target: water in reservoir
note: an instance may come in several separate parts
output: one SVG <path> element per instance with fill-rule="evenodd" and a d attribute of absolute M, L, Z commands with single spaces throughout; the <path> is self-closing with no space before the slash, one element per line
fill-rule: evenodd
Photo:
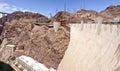
<path fill-rule="evenodd" d="M 10 65 L 0 61 L 0 71 L 15 71 Z"/>

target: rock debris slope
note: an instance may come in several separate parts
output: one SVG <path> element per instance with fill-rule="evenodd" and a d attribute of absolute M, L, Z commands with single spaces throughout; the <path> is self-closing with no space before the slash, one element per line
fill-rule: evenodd
<path fill-rule="evenodd" d="M 30 23 L 32 22 L 28 20 L 30 19 L 22 19 L 18 20 L 14 20 L 10 22 L 5 26 L 4 27 L 4 28 L 2 32 L 1 37 L 2 40 L 6 40 L 6 44 L 10 44 L 15 45 L 17 46 L 16 51 L 15 51 L 11 53 L 10 54 L 6 48 L 3 48 L 0 59 L 3 60 L 7 61 L 13 59 L 11 58 L 15 58 L 23 54 L 29 56 L 42 63 L 49 67 L 52 67 L 57 68 L 63 56 L 65 51 L 67 48 L 69 41 L 69 35 L 70 34 L 66 33 L 65 28 L 61 27 L 59 28 L 58 32 L 55 33 L 53 28 L 50 28 L 44 25 L 40 26 L 34 25 L 36 24 Z M 5 43 L 2 43 L 2 45 L 5 45 Z"/>

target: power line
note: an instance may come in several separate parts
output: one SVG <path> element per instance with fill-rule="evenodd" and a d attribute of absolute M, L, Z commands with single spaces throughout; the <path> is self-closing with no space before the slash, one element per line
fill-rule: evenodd
<path fill-rule="evenodd" d="M 83 9 L 85 9 L 85 4 L 86 4 L 85 0 L 83 0 Z"/>
<path fill-rule="evenodd" d="M 65 0 L 64 7 L 64 11 L 66 11 L 66 0 Z"/>

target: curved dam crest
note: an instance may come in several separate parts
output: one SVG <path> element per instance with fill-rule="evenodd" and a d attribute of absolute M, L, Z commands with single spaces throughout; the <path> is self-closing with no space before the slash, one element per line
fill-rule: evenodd
<path fill-rule="evenodd" d="M 120 71 L 120 25 L 118 24 L 71 24 L 70 40 L 68 48 L 66 51 L 62 61 L 61 62 L 59 66 L 57 71 Z"/>

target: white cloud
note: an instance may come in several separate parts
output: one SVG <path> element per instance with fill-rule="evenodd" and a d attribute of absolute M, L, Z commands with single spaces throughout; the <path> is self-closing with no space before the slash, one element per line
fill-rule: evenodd
<path fill-rule="evenodd" d="M 0 3 L 0 11 L 4 12 L 10 9 L 9 5 L 5 3 Z"/>
<path fill-rule="evenodd" d="M 1 13 L 0 15 L 0 19 L 2 17 Z"/>
<path fill-rule="evenodd" d="M 22 8 L 21 8 L 18 10 L 25 12 L 25 11 L 29 11 L 31 10 L 26 10 Z"/>
<path fill-rule="evenodd" d="M 0 2 L 0 12 L 13 13 L 11 12 L 17 11 L 21 11 L 26 12 L 24 11 L 29 11 L 31 10 L 26 10 L 22 8 L 17 7 L 13 5 L 10 5 L 6 3 Z"/>
<path fill-rule="evenodd" d="M 13 11 L 17 11 L 18 10 L 16 6 L 14 6 L 10 9 Z"/>
<path fill-rule="evenodd" d="M 38 13 L 33 11 L 28 10 L 18 7 L 17 7 L 13 5 L 8 4 L 3 2 L 0 2 L 0 12 L 11 13 L 16 11 L 20 11 L 27 12 L 25 11 L 36 13 Z M 2 14 L 0 14 L 0 19 L 2 16 Z"/>

